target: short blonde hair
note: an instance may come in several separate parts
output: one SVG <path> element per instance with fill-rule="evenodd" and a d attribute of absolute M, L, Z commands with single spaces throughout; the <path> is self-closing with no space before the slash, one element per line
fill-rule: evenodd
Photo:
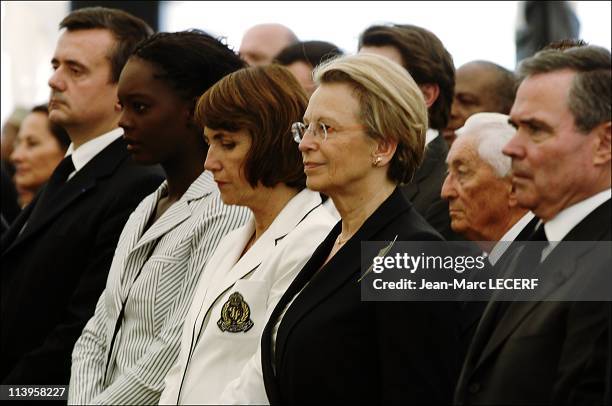
<path fill-rule="evenodd" d="M 317 85 L 329 83 L 344 83 L 353 88 L 360 102 L 360 119 L 365 126 L 367 135 L 377 140 L 392 140 L 398 143 L 397 149 L 390 163 L 388 174 L 389 179 L 397 183 L 403 183 L 411 181 L 424 156 L 425 136 L 428 126 L 427 108 L 421 90 L 407 71 L 394 62 L 382 56 L 370 54 L 357 54 L 359 55 L 344 56 L 333 59 L 318 66 L 313 73 Z"/>

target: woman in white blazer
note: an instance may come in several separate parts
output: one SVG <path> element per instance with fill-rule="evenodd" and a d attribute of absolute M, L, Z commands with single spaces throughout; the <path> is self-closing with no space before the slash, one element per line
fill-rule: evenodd
<path fill-rule="evenodd" d="M 305 178 L 301 156 L 292 139 L 291 124 L 302 117 L 307 103 L 306 95 L 290 72 L 284 67 L 272 65 L 245 69 L 229 75 L 206 92 L 198 103 L 196 116 L 201 122 L 210 149 L 204 166 L 213 173 L 225 203 L 248 207 L 254 215 L 249 223 L 224 238 L 203 272 L 184 325 L 179 358 L 167 376 L 160 404 L 217 404 L 223 402 L 222 393 L 236 380 L 253 381 L 253 400 L 266 402 L 263 381 L 255 376 L 244 376 L 254 369 L 247 364 L 257 363 L 260 337 L 268 315 L 298 272 L 331 229 L 336 221 L 322 204 L 320 195 L 305 188 Z"/>
<path fill-rule="evenodd" d="M 68 400 L 70 404 L 152 404 L 158 402 L 165 376 L 177 357 L 183 322 L 201 271 L 223 236 L 246 222 L 249 215 L 246 210 L 223 204 L 210 172 L 202 172 L 207 148 L 192 117 L 197 97 L 225 75 L 242 67 L 242 62 L 230 49 L 209 35 L 195 32 L 157 34 L 141 44 L 130 58 L 120 76 L 118 94 L 123 109 L 120 124 L 133 159 L 142 164 L 161 164 L 168 178 L 156 192 L 144 199 L 127 221 L 115 252 L 106 286 L 98 302 L 94 315 L 87 324 L 73 351 Z"/>

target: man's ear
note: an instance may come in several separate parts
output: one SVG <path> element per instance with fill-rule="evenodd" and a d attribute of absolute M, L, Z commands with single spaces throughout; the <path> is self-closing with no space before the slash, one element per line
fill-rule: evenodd
<path fill-rule="evenodd" d="M 518 201 L 516 195 L 516 190 L 514 185 L 511 180 L 511 176 L 509 179 L 508 186 L 509 190 L 508 199 L 508 204 L 509 208 L 514 208 L 518 206 Z"/>
<path fill-rule="evenodd" d="M 440 91 L 439 85 L 435 83 L 427 83 L 419 85 L 419 87 L 425 99 L 426 104 L 428 108 L 432 106 L 438 98 Z"/>
<path fill-rule="evenodd" d="M 612 122 L 608 121 L 609 122 L 602 123 L 592 130 L 596 135 L 595 149 L 593 159 L 593 164 L 597 166 L 599 165 L 603 165 L 611 161 L 612 149 Z"/>

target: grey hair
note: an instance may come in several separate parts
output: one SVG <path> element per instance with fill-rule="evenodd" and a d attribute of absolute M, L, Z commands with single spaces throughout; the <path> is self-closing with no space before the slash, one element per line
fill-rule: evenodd
<path fill-rule="evenodd" d="M 574 118 L 576 128 L 583 133 L 587 133 L 600 124 L 611 120 L 612 75 L 611 66 L 611 55 L 609 50 L 601 47 L 589 45 L 561 50 L 557 49 L 549 49 L 538 52 L 535 56 L 523 60 L 519 67 L 519 73 L 522 79 L 528 76 L 554 72 L 562 70 L 569 70 L 577 72 L 572 82 L 568 97 L 568 107 Z"/>
<path fill-rule="evenodd" d="M 461 128 L 456 131 L 457 137 L 469 137 L 476 149 L 480 158 L 492 167 L 497 175 L 502 178 L 510 175 L 511 165 L 511 158 L 502 153 L 502 149 L 516 133 L 516 129 L 508 122 L 509 116 L 504 114 L 484 112 L 485 113 L 477 113 L 469 117 Z"/>

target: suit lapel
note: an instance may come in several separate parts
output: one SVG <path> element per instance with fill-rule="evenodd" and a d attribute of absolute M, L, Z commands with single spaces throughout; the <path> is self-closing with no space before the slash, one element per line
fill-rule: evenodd
<path fill-rule="evenodd" d="M 523 302 L 514 302 L 510 303 L 505 313 L 496 327 L 493 323 L 499 302 L 491 301 L 486 311 L 486 319 L 483 318 L 483 331 L 492 331 L 489 341 L 481 342 L 481 346 L 484 345 L 484 348 L 476 366 L 477 367 L 499 347 L 503 344 L 508 337 L 518 328 L 523 320 L 528 316 L 530 312 L 543 301 L 531 301 Z M 546 298 L 551 293 L 565 282 L 566 279 L 556 279 L 553 284 L 544 285 L 544 289 L 542 292 L 542 298 Z M 563 260 L 557 261 L 552 266 L 549 256 L 539 268 L 546 264 L 546 266 L 556 267 L 556 263 L 562 263 L 572 270 L 576 269 L 575 264 L 570 257 Z M 563 276 L 568 277 L 571 272 Z M 516 262 L 520 253 L 515 258 Z M 569 260 L 571 265 L 567 266 Z"/>
<path fill-rule="evenodd" d="M 546 285 L 541 297 L 545 298 L 566 282 L 574 273 L 579 271 L 577 264 L 577 258 L 583 257 L 591 247 L 587 246 L 581 248 L 573 246 L 571 250 L 564 249 L 563 241 L 601 241 L 609 230 L 610 218 L 610 199 L 592 212 L 565 237 L 546 258 L 540 267 L 545 266 L 551 271 L 558 272 L 559 276 L 554 283 Z M 517 302 L 511 303 L 497 326 L 493 325 L 494 314 L 498 304 L 493 296 L 483 315 L 483 319 L 476 333 L 470 354 L 474 356 L 480 352 L 479 347 L 483 349 L 474 370 L 493 354 L 518 327 L 523 320 L 539 305 L 541 301 Z M 509 264 L 510 269 L 514 268 L 521 253 L 517 253 Z M 535 218 L 529 225 L 533 225 L 537 222 Z M 521 238 L 526 236 L 520 233 Z"/>
<path fill-rule="evenodd" d="M 165 180 L 155 193 L 155 197 L 149 201 L 147 205 L 143 208 L 143 212 L 138 227 L 138 233 L 134 235 L 133 245 L 128 254 L 130 257 L 143 250 L 149 250 L 153 248 L 160 239 L 192 216 L 190 205 L 193 201 L 201 199 L 215 190 L 215 186 L 210 172 L 203 172 L 190 186 L 181 198 L 173 204 L 142 234 L 146 226 L 150 221 L 151 217 L 155 215 L 157 205 L 160 199 L 167 194 L 168 184 Z M 145 261 L 149 259 L 150 255 L 141 255 L 142 260 Z"/>
<path fill-rule="evenodd" d="M 59 215 L 70 205 L 82 195 L 86 193 L 91 189 L 95 187 L 96 182 L 95 178 L 79 178 L 81 179 L 66 183 L 55 198 L 52 199 L 48 207 L 36 207 L 33 212 L 24 231 L 18 238 L 16 244 L 32 235 L 36 233 L 47 224 Z"/>
<path fill-rule="evenodd" d="M 495 327 L 495 316 L 500 304 L 496 299 L 500 293 L 496 292 L 487 304 L 484 310 L 467 355 L 466 360 L 472 360 L 472 357 L 482 355 L 482 350 L 491 336 Z M 516 252 L 520 245 L 520 241 L 526 241 L 533 232 L 537 224 L 540 220 L 535 216 L 520 232 L 517 236 L 514 241 L 512 241 L 496 263 L 494 267 L 500 271 L 498 272 L 505 275 L 504 271 L 514 267 L 518 256 Z"/>
<path fill-rule="evenodd" d="M 35 197 L 30 204 L 25 207 L 13 222 L 9 228 L 2 237 L 2 253 L 4 254 L 5 251 L 14 244 L 19 235 L 19 233 L 30 217 L 34 207 L 40 196 L 40 191 Z"/>
<path fill-rule="evenodd" d="M 137 251 L 144 247 L 153 243 L 190 217 L 191 213 L 188 202 L 181 199 L 170 206 L 163 215 L 148 228 L 133 249 L 132 252 Z M 149 219 L 153 215 L 159 200 L 156 200 L 149 215 L 144 218 L 144 224 L 148 223 Z"/>
<path fill-rule="evenodd" d="M 276 339 L 276 345 L 275 358 L 272 360 L 272 331 L 277 323 L 279 318 L 288 304 L 300 291 L 308 282 L 326 259 L 341 229 L 341 222 L 338 222 L 334 227 L 326 238 L 317 248 L 309 260 L 304 266 L 282 297 L 272 313 L 266 325 L 262 334 L 262 344 L 261 348 L 262 356 L 262 374 L 264 379 L 266 392 L 271 404 L 280 404 L 280 399 L 279 388 L 272 369 L 272 362 L 278 368 L 280 365 L 280 355 L 284 348 L 287 335 L 282 333 L 280 329 Z M 283 321 L 287 320 L 287 315 L 284 316 Z"/>
<path fill-rule="evenodd" d="M 202 306 L 202 310 L 196 323 L 196 337 L 198 336 L 203 322 L 208 311 L 218 298 L 238 281 L 257 269 L 260 265 L 270 254 L 279 242 L 302 221 L 304 217 L 321 204 L 320 195 L 305 189 L 288 202 L 274 220 L 270 226 L 247 252 L 236 262 L 254 231 L 254 225 L 253 221 L 241 229 L 241 233 L 235 236 L 235 242 L 233 252 L 226 256 L 232 259 L 224 263 L 225 266 L 219 266 L 210 280 L 211 286 L 207 293 Z"/>
<path fill-rule="evenodd" d="M 207 280 L 199 282 L 194 298 L 194 303 L 199 310 L 193 321 L 192 330 L 192 338 L 189 355 L 191 354 L 198 341 L 203 325 L 204 320 L 211 306 L 218 297 L 224 291 L 223 287 L 226 279 L 225 274 L 233 268 L 240 259 L 240 256 L 254 231 L 254 221 L 251 219 L 248 223 L 227 235 L 219 245 L 219 248 L 223 248 L 225 254 L 221 257 L 213 256 L 207 265 L 201 277 Z"/>
<path fill-rule="evenodd" d="M 111 175 L 122 162 L 128 158 L 128 154 L 125 141 L 120 137 L 95 156 L 69 180 L 57 194 L 48 207 L 32 208 L 31 216 L 25 220 L 27 224 L 23 232 L 19 235 L 16 238 L 6 251 L 7 252 L 13 249 L 31 236 L 36 234 L 43 229 L 47 224 L 58 216 L 72 204 L 96 186 L 97 180 Z"/>
<path fill-rule="evenodd" d="M 389 198 L 370 216 L 362 226 L 340 251 L 322 268 L 321 267 L 331 250 L 337 236 L 341 229 L 341 223 L 337 224 L 325 240 L 317 249 L 291 286 L 291 292 L 283 296 L 286 304 L 308 283 L 304 290 L 308 290 L 308 295 L 298 295 L 282 319 L 283 328 L 279 330 L 276 344 L 276 357 L 277 363 L 282 358 L 287 338 L 297 323 L 316 306 L 328 297 L 341 286 L 347 283 L 354 283 L 357 287 L 361 268 L 361 256 L 354 253 L 361 252 L 361 242 L 366 241 L 377 241 L 376 234 L 395 219 L 409 209 L 400 191 L 396 188 Z M 333 271 L 326 272 L 326 268 L 333 268 Z M 281 312 L 284 306 L 276 306 Z M 270 319 L 275 320 L 278 314 Z M 389 217 L 389 213 L 395 214 Z"/>

